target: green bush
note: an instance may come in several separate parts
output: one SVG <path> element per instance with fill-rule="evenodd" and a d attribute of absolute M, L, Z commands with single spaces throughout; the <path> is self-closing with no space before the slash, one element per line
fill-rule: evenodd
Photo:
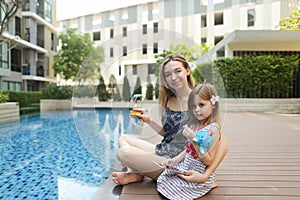
<path fill-rule="evenodd" d="M 294 78 L 295 69 L 299 66 L 299 57 L 296 55 L 287 56 L 275 55 L 262 55 L 258 56 L 252 56 L 228 58 L 220 58 L 211 63 L 203 63 L 198 65 L 196 69 L 194 69 L 192 73 L 195 78 L 196 82 L 202 82 L 205 78 L 207 82 L 215 84 L 215 85 L 224 87 L 228 97 L 241 98 L 287 98 L 291 97 L 292 85 Z M 222 80 L 216 75 L 221 74 Z M 223 82 L 225 86 L 222 86 Z"/>
<path fill-rule="evenodd" d="M 0 103 L 4 103 L 8 101 L 9 97 L 9 95 L 8 94 L 1 91 L 0 92 Z"/>
<path fill-rule="evenodd" d="M 71 99 L 72 97 L 72 87 L 70 86 L 59 86 L 55 84 L 48 84 L 42 91 L 43 97 L 41 98 L 46 99 Z"/>
<path fill-rule="evenodd" d="M 21 92 L 12 91 L 8 91 L 9 97 L 9 102 L 19 102 L 19 104 L 20 108 L 25 107 L 31 106 L 33 104 L 39 104 L 42 97 L 42 93 L 40 92 L 27 92 L 19 91 Z"/>

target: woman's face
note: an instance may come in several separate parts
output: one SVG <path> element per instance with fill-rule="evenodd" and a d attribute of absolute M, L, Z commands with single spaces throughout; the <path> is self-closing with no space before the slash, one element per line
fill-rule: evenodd
<path fill-rule="evenodd" d="M 185 69 L 183 63 L 179 61 L 172 61 L 172 60 L 165 64 L 164 69 L 163 75 L 168 86 L 175 90 L 182 89 L 188 87 L 188 84 L 187 77 L 190 73 L 190 71 L 189 69 Z"/>
<path fill-rule="evenodd" d="M 200 120 L 204 120 L 211 116 L 213 108 L 213 107 L 210 101 L 208 100 L 204 100 L 197 95 L 196 95 L 194 100 L 193 111 L 194 116 L 200 121 Z"/>

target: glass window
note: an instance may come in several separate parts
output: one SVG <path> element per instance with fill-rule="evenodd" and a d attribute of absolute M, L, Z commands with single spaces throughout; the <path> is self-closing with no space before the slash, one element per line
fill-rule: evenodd
<path fill-rule="evenodd" d="M 133 75 L 137 75 L 137 65 L 133 65 L 132 67 L 133 73 Z"/>
<path fill-rule="evenodd" d="M 113 47 L 111 47 L 110 50 L 110 57 L 111 57 L 115 56 L 113 54 Z"/>
<path fill-rule="evenodd" d="M 147 24 L 144 24 L 143 27 L 143 34 L 147 34 Z"/>
<path fill-rule="evenodd" d="M 123 37 L 127 37 L 127 27 L 123 27 Z"/>
<path fill-rule="evenodd" d="M 147 44 L 143 44 L 142 54 L 147 54 Z"/>
<path fill-rule="evenodd" d="M 223 12 L 219 13 L 215 13 L 214 17 L 215 15 L 215 25 L 223 25 Z"/>
<path fill-rule="evenodd" d="M 4 91 L 8 91 L 9 90 L 8 83 L 7 81 L 3 81 L 2 84 L 2 90 Z"/>
<path fill-rule="evenodd" d="M 52 6 L 49 2 L 45 1 L 44 6 L 45 7 L 44 10 L 44 14 L 45 20 L 51 24 L 52 24 Z"/>
<path fill-rule="evenodd" d="M 206 15 L 201 15 L 201 27 L 207 27 L 207 19 Z"/>
<path fill-rule="evenodd" d="M 154 33 L 158 33 L 158 22 L 154 22 L 153 27 L 153 31 Z"/>
<path fill-rule="evenodd" d="M 154 54 L 158 53 L 158 43 L 154 43 L 153 46 L 153 52 Z"/>
<path fill-rule="evenodd" d="M 110 38 L 113 38 L 114 36 L 114 29 L 110 29 Z"/>
<path fill-rule="evenodd" d="M 93 39 L 94 41 L 101 40 L 101 33 L 99 32 L 93 32 Z"/>
<path fill-rule="evenodd" d="M 248 26 L 249 27 L 254 26 L 255 18 L 255 9 L 249 9 L 248 12 L 248 16 L 247 14 L 248 20 L 247 18 Z"/>
<path fill-rule="evenodd" d="M 0 67 L 3 68 L 8 69 L 9 67 L 8 63 L 9 57 L 8 43 L 4 42 L 1 42 L 0 45 Z"/>
<path fill-rule="evenodd" d="M 123 46 L 123 56 L 127 56 L 127 46 Z"/>

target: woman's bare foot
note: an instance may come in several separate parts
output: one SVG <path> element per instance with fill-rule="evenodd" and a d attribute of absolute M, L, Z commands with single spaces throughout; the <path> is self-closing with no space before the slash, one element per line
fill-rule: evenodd
<path fill-rule="evenodd" d="M 143 180 L 144 176 L 138 173 L 124 172 L 113 172 L 112 175 L 112 180 L 113 180 L 115 184 L 120 185 L 124 185 L 135 182 L 139 182 Z"/>
<path fill-rule="evenodd" d="M 216 188 L 217 186 L 218 188 L 218 184 L 216 180 L 217 179 L 213 179 L 212 189 Z"/>

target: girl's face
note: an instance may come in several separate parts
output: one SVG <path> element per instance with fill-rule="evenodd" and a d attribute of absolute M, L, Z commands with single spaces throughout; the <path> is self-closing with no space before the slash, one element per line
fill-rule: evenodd
<path fill-rule="evenodd" d="M 204 120 L 211 116 L 213 108 L 211 101 L 207 100 L 204 100 L 199 97 L 199 95 L 196 95 L 194 100 L 193 111 L 194 116 L 200 121 L 200 120 Z"/>
<path fill-rule="evenodd" d="M 187 87 L 188 85 L 187 77 L 190 73 L 190 71 L 189 69 L 185 69 L 183 63 L 182 63 L 179 61 L 174 61 L 171 60 L 164 66 L 164 70 L 163 75 L 169 87 L 170 87 L 175 90 L 181 89 Z"/>

